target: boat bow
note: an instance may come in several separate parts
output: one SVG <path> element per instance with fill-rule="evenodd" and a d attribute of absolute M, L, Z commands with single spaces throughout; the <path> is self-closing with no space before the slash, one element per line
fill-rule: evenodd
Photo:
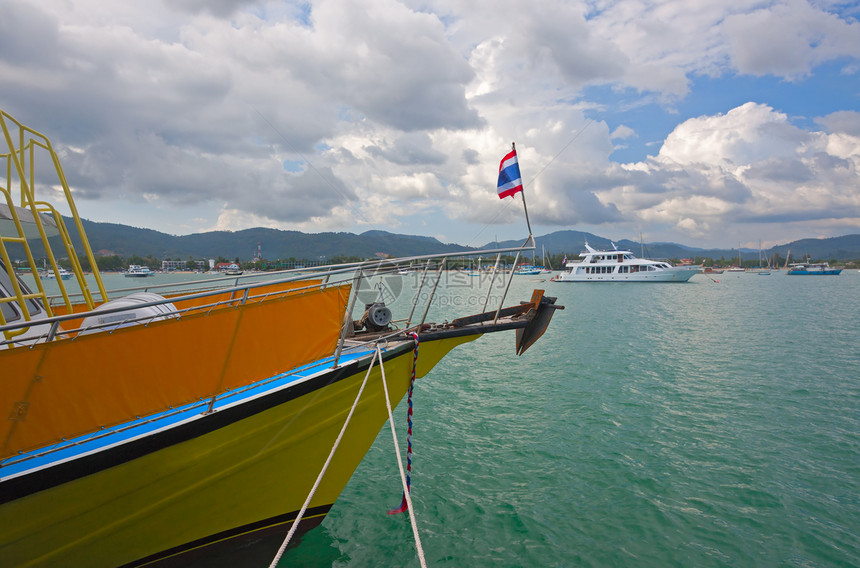
<path fill-rule="evenodd" d="M 381 400 L 402 400 L 413 376 L 423 376 L 454 347 L 487 333 L 516 330 L 516 352 L 521 355 L 543 334 L 558 305 L 538 289 L 528 302 L 505 307 L 506 288 L 495 309 L 486 310 L 498 271 L 493 270 L 482 313 L 436 324 L 427 318 L 450 262 L 460 257 L 496 256 L 496 267 L 519 248 L 378 260 L 271 273 L 256 273 L 109 292 L 102 279 L 57 157 L 48 139 L 0 111 L 0 125 L 8 145 L 5 187 L 0 188 L 0 308 L 0 409 L 6 416 L 0 434 L 0 564 L 19 566 L 56 565 L 84 561 L 91 566 L 183 566 L 203 558 L 229 563 L 226 550 L 247 550 L 248 543 L 270 548 L 294 522 L 352 406 L 356 414 L 301 523 L 301 531 L 313 527 L 324 518 L 388 418 Z M 46 151 L 58 177 L 41 186 L 61 186 L 92 273 L 86 276 L 62 216 L 35 195 L 35 151 Z M 411 301 L 387 303 L 370 280 L 386 277 L 402 278 L 403 271 L 418 278 Z M 58 258 L 64 254 L 71 261 L 74 280 L 52 279 L 58 295 L 49 295 L 29 242 L 34 238 L 44 251 L 53 272 L 59 274 Z M 28 269 L 23 277 L 13 268 L 12 255 L 24 256 Z M 421 340 L 421 358 L 413 360 L 413 335 Z M 59 235 L 61 251 L 54 252 L 53 232 Z M 379 369 L 384 364 L 388 381 L 384 387 Z M 371 367 L 378 353 L 380 366 Z"/>

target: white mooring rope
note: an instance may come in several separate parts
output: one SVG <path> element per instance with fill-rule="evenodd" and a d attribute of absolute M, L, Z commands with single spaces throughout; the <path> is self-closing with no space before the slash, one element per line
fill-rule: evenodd
<path fill-rule="evenodd" d="M 353 404 L 350 410 L 343 426 L 311 490 L 278 551 L 268 568 L 276 568 L 285 550 L 298 527 L 300 522 L 320 483 L 335 453 L 358 404 L 376 359 L 379 358 L 380 366 L 382 368 L 382 358 L 378 344 L 376 351 L 371 359 L 369 367 Z"/>
<path fill-rule="evenodd" d="M 384 392 L 394 444 L 398 467 L 400 472 L 404 495 L 406 500 L 411 523 L 416 545 L 417 552 L 422 568 L 426 568 L 426 561 L 417 528 L 417 524 L 403 466 L 395 429 L 392 410 L 387 388 L 384 366 L 382 360 L 379 345 L 376 345 L 377 355 L 380 360 L 380 367 Z"/>

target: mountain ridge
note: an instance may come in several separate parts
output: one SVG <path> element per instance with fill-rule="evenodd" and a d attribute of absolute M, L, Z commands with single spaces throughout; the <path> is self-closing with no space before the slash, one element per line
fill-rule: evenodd
<path fill-rule="evenodd" d="M 444 243 L 432 237 L 401 234 L 378 230 L 369 230 L 359 234 L 343 232 L 304 233 L 299 231 L 264 228 L 253 228 L 236 231 L 215 231 L 178 236 L 147 229 L 113 223 L 97 222 L 84 219 L 82 224 L 95 253 L 104 255 L 137 256 L 151 255 L 161 259 L 238 258 L 244 262 L 256 256 L 259 243 L 262 248 L 262 257 L 270 260 L 289 259 L 323 260 L 337 256 L 370 258 L 379 254 L 406 256 L 517 247 L 523 243 L 523 239 L 489 243 L 482 247 L 469 247 L 452 243 Z M 536 237 L 537 255 L 545 248 L 548 254 L 565 254 L 570 258 L 576 258 L 586 242 L 598 249 L 612 249 L 613 241 L 618 248 L 632 251 L 638 256 L 657 258 L 678 258 L 701 257 L 729 261 L 738 257 L 738 249 L 704 249 L 671 242 L 640 243 L 626 239 L 612 240 L 595 234 L 573 230 L 563 230 Z M 792 259 L 811 258 L 843 261 L 860 259 L 860 233 L 822 239 L 806 238 L 764 249 L 760 252 L 765 259 L 777 253 L 783 260 L 790 249 Z M 744 260 L 758 259 L 758 249 L 742 249 L 741 254 Z M 74 224 L 66 220 L 75 237 Z M 80 240 L 75 238 L 75 246 L 80 247 Z"/>
<path fill-rule="evenodd" d="M 576 258 L 587 241 L 593 248 L 611 250 L 614 244 L 617 248 L 631 251 L 638 256 L 653 258 L 684 258 L 701 257 L 727 261 L 735 260 L 740 253 L 742 260 L 758 259 L 760 251 L 762 258 L 766 259 L 776 254 L 785 259 L 790 250 L 791 259 L 804 259 L 808 256 L 817 259 L 844 261 L 860 259 L 860 233 L 826 238 L 806 238 L 764 249 L 736 248 L 726 249 L 719 248 L 707 249 L 666 242 L 641 243 L 626 239 L 612 240 L 589 233 L 571 230 L 565 230 L 534 238 L 538 251 L 545 247 L 548 253 L 556 254 L 560 251 L 565 253 L 571 258 Z M 495 247 L 504 248 L 520 245 L 522 241 L 510 240 L 497 243 L 488 243 L 487 248 Z"/>

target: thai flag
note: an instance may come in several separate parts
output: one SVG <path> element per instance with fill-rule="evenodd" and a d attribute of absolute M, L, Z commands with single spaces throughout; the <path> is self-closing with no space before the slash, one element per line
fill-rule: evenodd
<path fill-rule="evenodd" d="M 523 191 L 523 187 L 515 148 L 503 158 L 500 164 L 498 183 L 498 194 L 500 199 L 510 196 L 512 196 L 518 192 Z"/>

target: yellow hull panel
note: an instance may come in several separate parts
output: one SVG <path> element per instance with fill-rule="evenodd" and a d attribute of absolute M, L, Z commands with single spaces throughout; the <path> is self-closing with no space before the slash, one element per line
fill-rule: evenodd
<path fill-rule="evenodd" d="M 299 511 L 340 430 L 366 372 L 366 367 L 350 376 L 279 405 L 238 420 L 209 433 L 167 447 L 125 463 L 31 495 L 0 506 L 0 564 L 14 566 L 118 566 L 170 550 L 187 551 L 189 544 L 272 519 L 272 524 L 290 524 L 285 515 Z M 310 506 L 326 509 L 333 504 L 388 418 L 379 369 L 376 365 L 342 442 Z M 384 363 L 392 404 L 398 403 L 408 388 L 412 359 L 411 349 Z M 454 346 L 478 337 L 473 335 L 421 343 L 418 376 L 425 374 Z"/>

